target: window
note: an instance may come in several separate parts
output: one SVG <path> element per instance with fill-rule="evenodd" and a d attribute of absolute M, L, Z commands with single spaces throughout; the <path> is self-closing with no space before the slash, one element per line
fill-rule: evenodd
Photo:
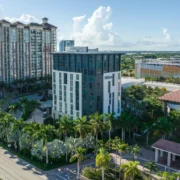
<path fill-rule="evenodd" d="M 70 74 L 70 80 L 73 81 L 73 74 Z"/>
<path fill-rule="evenodd" d="M 53 89 L 56 89 L 56 84 L 53 84 Z"/>
<path fill-rule="evenodd" d="M 73 104 L 71 104 L 71 115 L 73 115 Z"/>
<path fill-rule="evenodd" d="M 79 112 L 76 112 L 76 117 L 79 117 Z"/>
<path fill-rule="evenodd" d="M 114 113 L 114 97 L 112 100 L 112 113 Z"/>
<path fill-rule="evenodd" d="M 56 81 L 55 72 L 53 72 L 53 81 L 55 84 Z"/>
<path fill-rule="evenodd" d="M 95 56 L 93 55 L 94 56 L 90 55 L 89 58 L 89 73 L 90 75 L 94 75 L 95 73 L 95 63 L 94 65 L 95 60 Z"/>
<path fill-rule="evenodd" d="M 115 84 L 115 78 L 113 73 L 112 78 L 112 86 L 116 85 Z"/>
<path fill-rule="evenodd" d="M 101 55 L 97 55 L 96 64 L 96 70 L 97 74 L 101 73 L 102 68 Z"/>
<path fill-rule="evenodd" d="M 120 73 L 118 73 L 118 80 L 120 80 Z"/>
<path fill-rule="evenodd" d="M 65 112 L 67 115 L 67 103 L 65 103 Z"/>
<path fill-rule="evenodd" d="M 110 106 L 108 106 L 108 113 L 110 113 Z"/>
<path fill-rule="evenodd" d="M 70 102 L 73 103 L 73 92 L 71 92 L 70 95 Z"/>
<path fill-rule="evenodd" d="M 79 83 L 80 82 L 76 81 L 76 92 L 75 90 L 76 94 L 76 110 L 79 110 Z"/>
<path fill-rule="evenodd" d="M 108 93 L 112 92 L 111 91 L 111 83 L 112 82 L 108 81 Z"/>
<path fill-rule="evenodd" d="M 76 72 L 81 72 L 81 55 L 77 55 L 76 58 Z"/>
<path fill-rule="evenodd" d="M 62 112 L 62 102 L 60 102 L 59 105 L 59 111 Z"/>
<path fill-rule="evenodd" d="M 109 55 L 109 71 L 107 72 L 113 72 L 114 70 L 114 55 Z"/>
<path fill-rule="evenodd" d="M 120 56 L 119 55 L 115 55 L 115 71 L 120 71 Z"/>
<path fill-rule="evenodd" d="M 79 74 L 76 75 L 76 80 L 79 80 Z"/>
<path fill-rule="evenodd" d="M 59 100 L 62 100 L 62 91 L 59 91 Z"/>
<path fill-rule="evenodd" d="M 54 95 L 54 105 L 58 104 L 57 103 L 57 97 L 58 96 Z"/>
<path fill-rule="evenodd" d="M 64 84 L 67 84 L 67 73 L 64 73 Z"/>

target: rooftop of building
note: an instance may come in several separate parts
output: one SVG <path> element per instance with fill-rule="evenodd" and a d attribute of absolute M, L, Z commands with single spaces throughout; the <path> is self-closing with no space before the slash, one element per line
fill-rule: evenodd
<path fill-rule="evenodd" d="M 152 148 L 156 148 L 164 151 L 174 153 L 172 154 L 180 155 L 180 143 L 177 143 L 175 142 L 162 139 L 160 139 L 152 145 Z"/>
<path fill-rule="evenodd" d="M 10 23 L 10 22 L 4 19 L 2 19 L 1 21 L 0 19 L 0 24 L 5 23 L 11 24 Z"/>
<path fill-rule="evenodd" d="M 145 81 L 145 79 L 141 78 L 142 79 L 138 79 L 129 77 L 121 77 L 121 84 L 132 83 L 136 83 L 134 82 L 141 83 Z"/>
<path fill-rule="evenodd" d="M 93 55 L 98 54 L 106 54 L 115 55 L 113 54 L 123 55 L 124 53 L 116 51 L 105 51 L 91 52 L 68 52 L 62 51 L 64 52 L 55 52 L 52 54 L 83 54 L 81 55 L 85 54 L 83 55 L 88 54 L 95 54 Z"/>
<path fill-rule="evenodd" d="M 174 91 L 166 94 L 159 98 L 160 100 L 168 102 L 180 103 L 180 90 L 176 90 L 178 91 Z"/>
<path fill-rule="evenodd" d="M 180 63 L 180 58 L 178 57 L 172 57 L 174 58 L 170 58 L 166 59 L 168 58 L 164 59 L 166 58 L 151 59 L 138 59 L 137 58 L 136 63 L 140 63 L 138 62 L 147 64 L 151 64 L 155 65 L 153 64 L 166 65 L 179 65 Z"/>
<path fill-rule="evenodd" d="M 128 77 L 121 77 L 121 83 L 122 85 L 125 84 L 131 83 L 144 85 L 149 86 L 153 88 L 157 87 L 162 88 L 166 88 L 167 91 L 171 92 L 175 91 L 180 90 L 180 84 L 167 83 L 163 82 L 146 81 L 145 80 L 144 78 L 136 79 L 138 78 Z"/>
<path fill-rule="evenodd" d="M 12 23 L 8 21 L 3 19 L 1 21 L 0 19 L 0 24 L 7 23 L 11 25 L 12 26 L 22 25 L 26 28 L 31 27 L 29 26 L 42 27 L 44 29 L 50 30 L 52 28 L 57 28 L 57 27 L 53 25 L 48 23 L 48 18 L 44 17 L 46 18 L 41 19 L 43 20 L 43 23 L 37 23 L 33 22 L 26 24 L 23 23 L 19 21 Z M 45 19 L 45 23 L 44 21 Z"/>

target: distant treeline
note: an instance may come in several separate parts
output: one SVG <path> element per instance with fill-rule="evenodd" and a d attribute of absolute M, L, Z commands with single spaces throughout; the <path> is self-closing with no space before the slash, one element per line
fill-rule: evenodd
<path fill-rule="evenodd" d="M 171 77 L 166 78 L 164 77 L 145 77 L 146 82 L 147 81 L 151 81 L 164 82 L 169 83 L 180 84 L 180 79 L 178 76 L 177 78 Z"/>

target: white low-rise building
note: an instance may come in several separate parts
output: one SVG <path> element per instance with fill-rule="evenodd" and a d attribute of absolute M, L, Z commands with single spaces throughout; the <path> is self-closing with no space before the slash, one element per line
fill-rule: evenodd
<path fill-rule="evenodd" d="M 125 89 L 132 86 L 138 85 L 142 85 L 145 81 L 145 79 L 138 79 L 127 77 L 121 77 L 121 88 L 124 89 Z"/>
<path fill-rule="evenodd" d="M 170 92 L 173 91 L 180 90 L 180 84 L 176 84 L 170 83 L 159 82 L 145 81 L 145 79 L 141 78 L 141 79 L 126 77 L 122 77 L 121 80 L 121 86 L 124 90 L 125 89 L 131 86 L 140 85 L 144 85 L 154 88 L 156 87 L 161 88 L 166 88 L 166 90 Z"/>

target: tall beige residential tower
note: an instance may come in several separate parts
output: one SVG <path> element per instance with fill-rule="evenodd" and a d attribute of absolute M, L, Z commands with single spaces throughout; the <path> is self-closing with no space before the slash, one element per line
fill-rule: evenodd
<path fill-rule="evenodd" d="M 48 19 L 43 17 L 43 21 L 41 24 L 35 23 L 24 24 L 20 22 L 11 23 L 5 20 L 0 20 L 0 80 L 8 83 L 18 79 L 25 79 L 29 77 L 39 77 L 52 74 L 52 58 L 50 53 L 55 52 L 57 44 L 56 35 L 56 29 L 58 28 L 48 23 Z"/>

